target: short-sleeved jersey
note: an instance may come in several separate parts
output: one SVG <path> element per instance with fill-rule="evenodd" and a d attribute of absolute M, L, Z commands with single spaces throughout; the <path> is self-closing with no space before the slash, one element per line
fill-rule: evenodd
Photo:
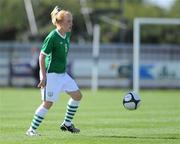
<path fill-rule="evenodd" d="M 53 29 L 45 39 L 42 47 L 41 52 L 46 55 L 45 61 L 46 71 L 48 73 L 64 73 L 66 70 L 67 57 L 69 49 L 70 39 L 70 37 L 71 33 L 66 33 L 65 37 L 64 37 L 59 33 L 57 29 Z"/>

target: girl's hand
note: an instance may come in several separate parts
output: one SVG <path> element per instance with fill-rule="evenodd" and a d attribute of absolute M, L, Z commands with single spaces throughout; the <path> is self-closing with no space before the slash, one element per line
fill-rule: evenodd
<path fill-rule="evenodd" d="M 41 80 L 40 81 L 38 85 L 39 88 L 44 88 L 46 85 L 46 79 L 44 78 Z"/>

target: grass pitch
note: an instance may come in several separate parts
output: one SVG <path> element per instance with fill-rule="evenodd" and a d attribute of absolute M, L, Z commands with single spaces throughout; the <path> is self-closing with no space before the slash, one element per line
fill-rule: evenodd
<path fill-rule="evenodd" d="M 123 108 L 122 102 L 122 98 L 126 91 L 124 90 L 101 90 L 95 94 L 93 94 L 88 90 L 81 90 L 84 96 L 74 120 L 74 122 L 81 130 L 80 134 L 73 134 L 65 132 L 61 132 L 59 129 L 59 125 L 63 120 L 68 99 L 68 95 L 62 94 L 59 100 L 48 113 L 45 119 L 38 130 L 43 135 L 40 137 L 29 137 L 25 136 L 25 132 L 28 128 L 32 119 L 34 112 L 41 102 L 40 97 L 40 93 L 38 89 L 26 89 L 0 88 L 0 143 L 3 144 L 180 144 L 180 91 L 176 90 L 144 90 L 140 93 L 142 101 L 141 105 L 138 110 L 133 111 L 129 111 Z"/>

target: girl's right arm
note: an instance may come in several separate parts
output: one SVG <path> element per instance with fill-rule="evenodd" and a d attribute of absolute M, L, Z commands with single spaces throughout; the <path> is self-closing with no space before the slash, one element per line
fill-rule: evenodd
<path fill-rule="evenodd" d="M 40 75 L 40 81 L 38 85 L 39 88 L 44 88 L 46 84 L 46 75 L 45 62 L 45 58 L 46 56 L 42 53 L 40 53 L 39 58 L 40 73 L 41 77 Z"/>

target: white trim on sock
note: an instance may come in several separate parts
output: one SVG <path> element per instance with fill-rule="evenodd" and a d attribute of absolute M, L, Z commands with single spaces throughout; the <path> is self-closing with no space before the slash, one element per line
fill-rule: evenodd
<path fill-rule="evenodd" d="M 71 98 L 70 98 L 68 102 L 68 105 L 75 106 L 79 106 L 80 101 L 77 101 Z"/>
<path fill-rule="evenodd" d="M 40 105 L 35 112 L 35 114 L 43 118 L 44 118 L 45 115 L 48 111 L 48 109 L 44 108 L 43 105 Z"/>

